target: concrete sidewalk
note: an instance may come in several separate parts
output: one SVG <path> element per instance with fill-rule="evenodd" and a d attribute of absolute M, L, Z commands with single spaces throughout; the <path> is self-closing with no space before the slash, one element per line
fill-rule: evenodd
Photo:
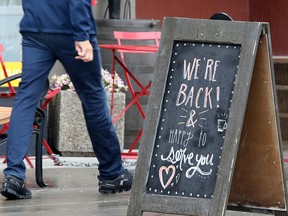
<path fill-rule="evenodd" d="M 52 160 L 47 158 L 43 160 L 44 171 L 43 169 L 45 183 L 49 184 L 47 188 L 39 188 L 35 181 L 34 169 L 28 168 L 27 166 L 27 185 L 32 190 L 33 198 L 29 200 L 23 200 L 7 201 L 4 197 L 0 196 L 0 215 L 7 216 L 49 216 L 53 215 L 78 216 L 125 216 L 127 210 L 130 194 L 130 192 L 126 192 L 113 195 L 101 195 L 98 191 L 98 182 L 97 177 L 98 173 L 97 166 L 97 160 L 94 158 L 61 158 L 61 160 L 66 165 L 62 166 L 55 166 Z M 228 211 L 226 215 L 229 216 L 261 216 L 265 214 L 251 213 L 243 213 Z M 136 161 L 126 161 L 125 164 L 128 169 L 135 169 L 135 165 Z M 162 216 L 167 215 L 160 213 L 144 213 L 143 216 Z M 3 159 L 0 159 L 0 170 L 6 166 L 2 164 Z M 0 184 L 2 184 L 3 174 L 1 174 Z"/>

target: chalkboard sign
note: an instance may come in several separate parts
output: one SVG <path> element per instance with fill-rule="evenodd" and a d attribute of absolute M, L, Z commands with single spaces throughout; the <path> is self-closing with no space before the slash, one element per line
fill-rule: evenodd
<path fill-rule="evenodd" d="M 277 103 L 275 98 L 276 92 L 275 88 L 269 27 L 267 23 L 193 19 L 177 18 L 165 18 L 162 31 L 157 61 L 154 72 L 154 77 L 148 103 L 137 163 L 128 210 L 126 216 L 140 216 L 145 212 L 158 212 L 172 214 L 199 216 L 220 216 L 225 215 L 227 208 L 240 211 L 254 208 L 260 213 L 269 211 L 277 215 L 287 215 L 287 197 L 285 175 L 281 153 L 281 137 Z M 267 199 L 267 191 L 274 194 Z M 265 157 L 265 163 L 258 162 Z M 272 184 L 271 190 L 266 189 Z"/>
<path fill-rule="evenodd" d="M 148 178 L 147 193 L 203 198 L 212 198 L 217 176 L 221 154 L 225 137 L 225 132 L 228 126 L 228 120 L 230 105 L 233 98 L 233 93 L 234 87 L 240 55 L 240 45 L 209 43 L 200 43 L 175 41 L 173 47 L 171 59 L 161 111 L 161 114 Z"/>

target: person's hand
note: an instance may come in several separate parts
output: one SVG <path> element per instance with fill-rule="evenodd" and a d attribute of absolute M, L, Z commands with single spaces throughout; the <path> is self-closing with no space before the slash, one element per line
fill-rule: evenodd
<path fill-rule="evenodd" d="M 82 60 L 85 62 L 89 62 L 93 60 L 93 48 L 89 40 L 85 40 L 87 41 L 76 41 L 75 44 L 75 48 L 77 52 L 78 56 L 74 57 L 77 59 Z"/>

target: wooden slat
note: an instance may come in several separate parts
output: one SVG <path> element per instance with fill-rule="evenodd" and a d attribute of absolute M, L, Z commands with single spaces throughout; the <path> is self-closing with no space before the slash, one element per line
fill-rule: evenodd
<path fill-rule="evenodd" d="M 279 114 L 280 118 L 288 118 L 288 113 L 281 113 Z"/>
<path fill-rule="evenodd" d="M 276 85 L 276 90 L 287 91 L 288 89 L 288 85 Z"/>
<path fill-rule="evenodd" d="M 12 109 L 11 107 L 0 107 L 0 124 L 3 124 L 8 122 L 9 121 Z"/>
<path fill-rule="evenodd" d="M 276 85 L 288 85 L 288 63 L 274 63 L 275 79 Z"/>
<path fill-rule="evenodd" d="M 288 87 L 286 90 L 284 86 L 281 86 L 281 88 L 277 87 L 276 90 L 277 88 L 277 92 L 278 104 L 279 112 L 282 112 L 287 113 L 288 111 Z"/>
<path fill-rule="evenodd" d="M 273 62 L 276 63 L 288 63 L 288 56 L 273 56 Z"/>
<path fill-rule="evenodd" d="M 288 121 L 288 113 L 280 113 L 280 120 L 281 132 L 282 140 L 288 140 L 288 127 L 287 129 Z"/>

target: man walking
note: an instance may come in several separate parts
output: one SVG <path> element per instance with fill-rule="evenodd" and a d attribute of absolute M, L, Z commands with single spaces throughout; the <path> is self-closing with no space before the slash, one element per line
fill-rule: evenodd
<path fill-rule="evenodd" d="M 23 63 L 22 78 L 13 107 L 8 133 L 7 146 L 7 167 L 4 171 L 5 178 L 2 185 L 1 194 L 8 199 L 27 199 L 32 197 L 31 192 L 25 185 L 25 177 L 26 169 L 23 159 L 28 153 L 36 107 L 41 95 L 42 89 L 52 67 L 56 60 L 60 60 L 71 79 L 82 104 L 87 127 L 92 143 L 95 154 L 99 162 L 99 192 L 105 194 L 115 193 L 131 189 L 133 175 L 122 166 L 121 152 L 119 142 L 110 116 L 106 98 L 106 92 L 102 83 L 101 69 L 102 69 L 100 52 L 96 36 L 97 32 L 91 8 L 91 0 L 22 0 L 24 15 L 20 24 L 20 32 L 22 36 L 22 45 Z"/>

